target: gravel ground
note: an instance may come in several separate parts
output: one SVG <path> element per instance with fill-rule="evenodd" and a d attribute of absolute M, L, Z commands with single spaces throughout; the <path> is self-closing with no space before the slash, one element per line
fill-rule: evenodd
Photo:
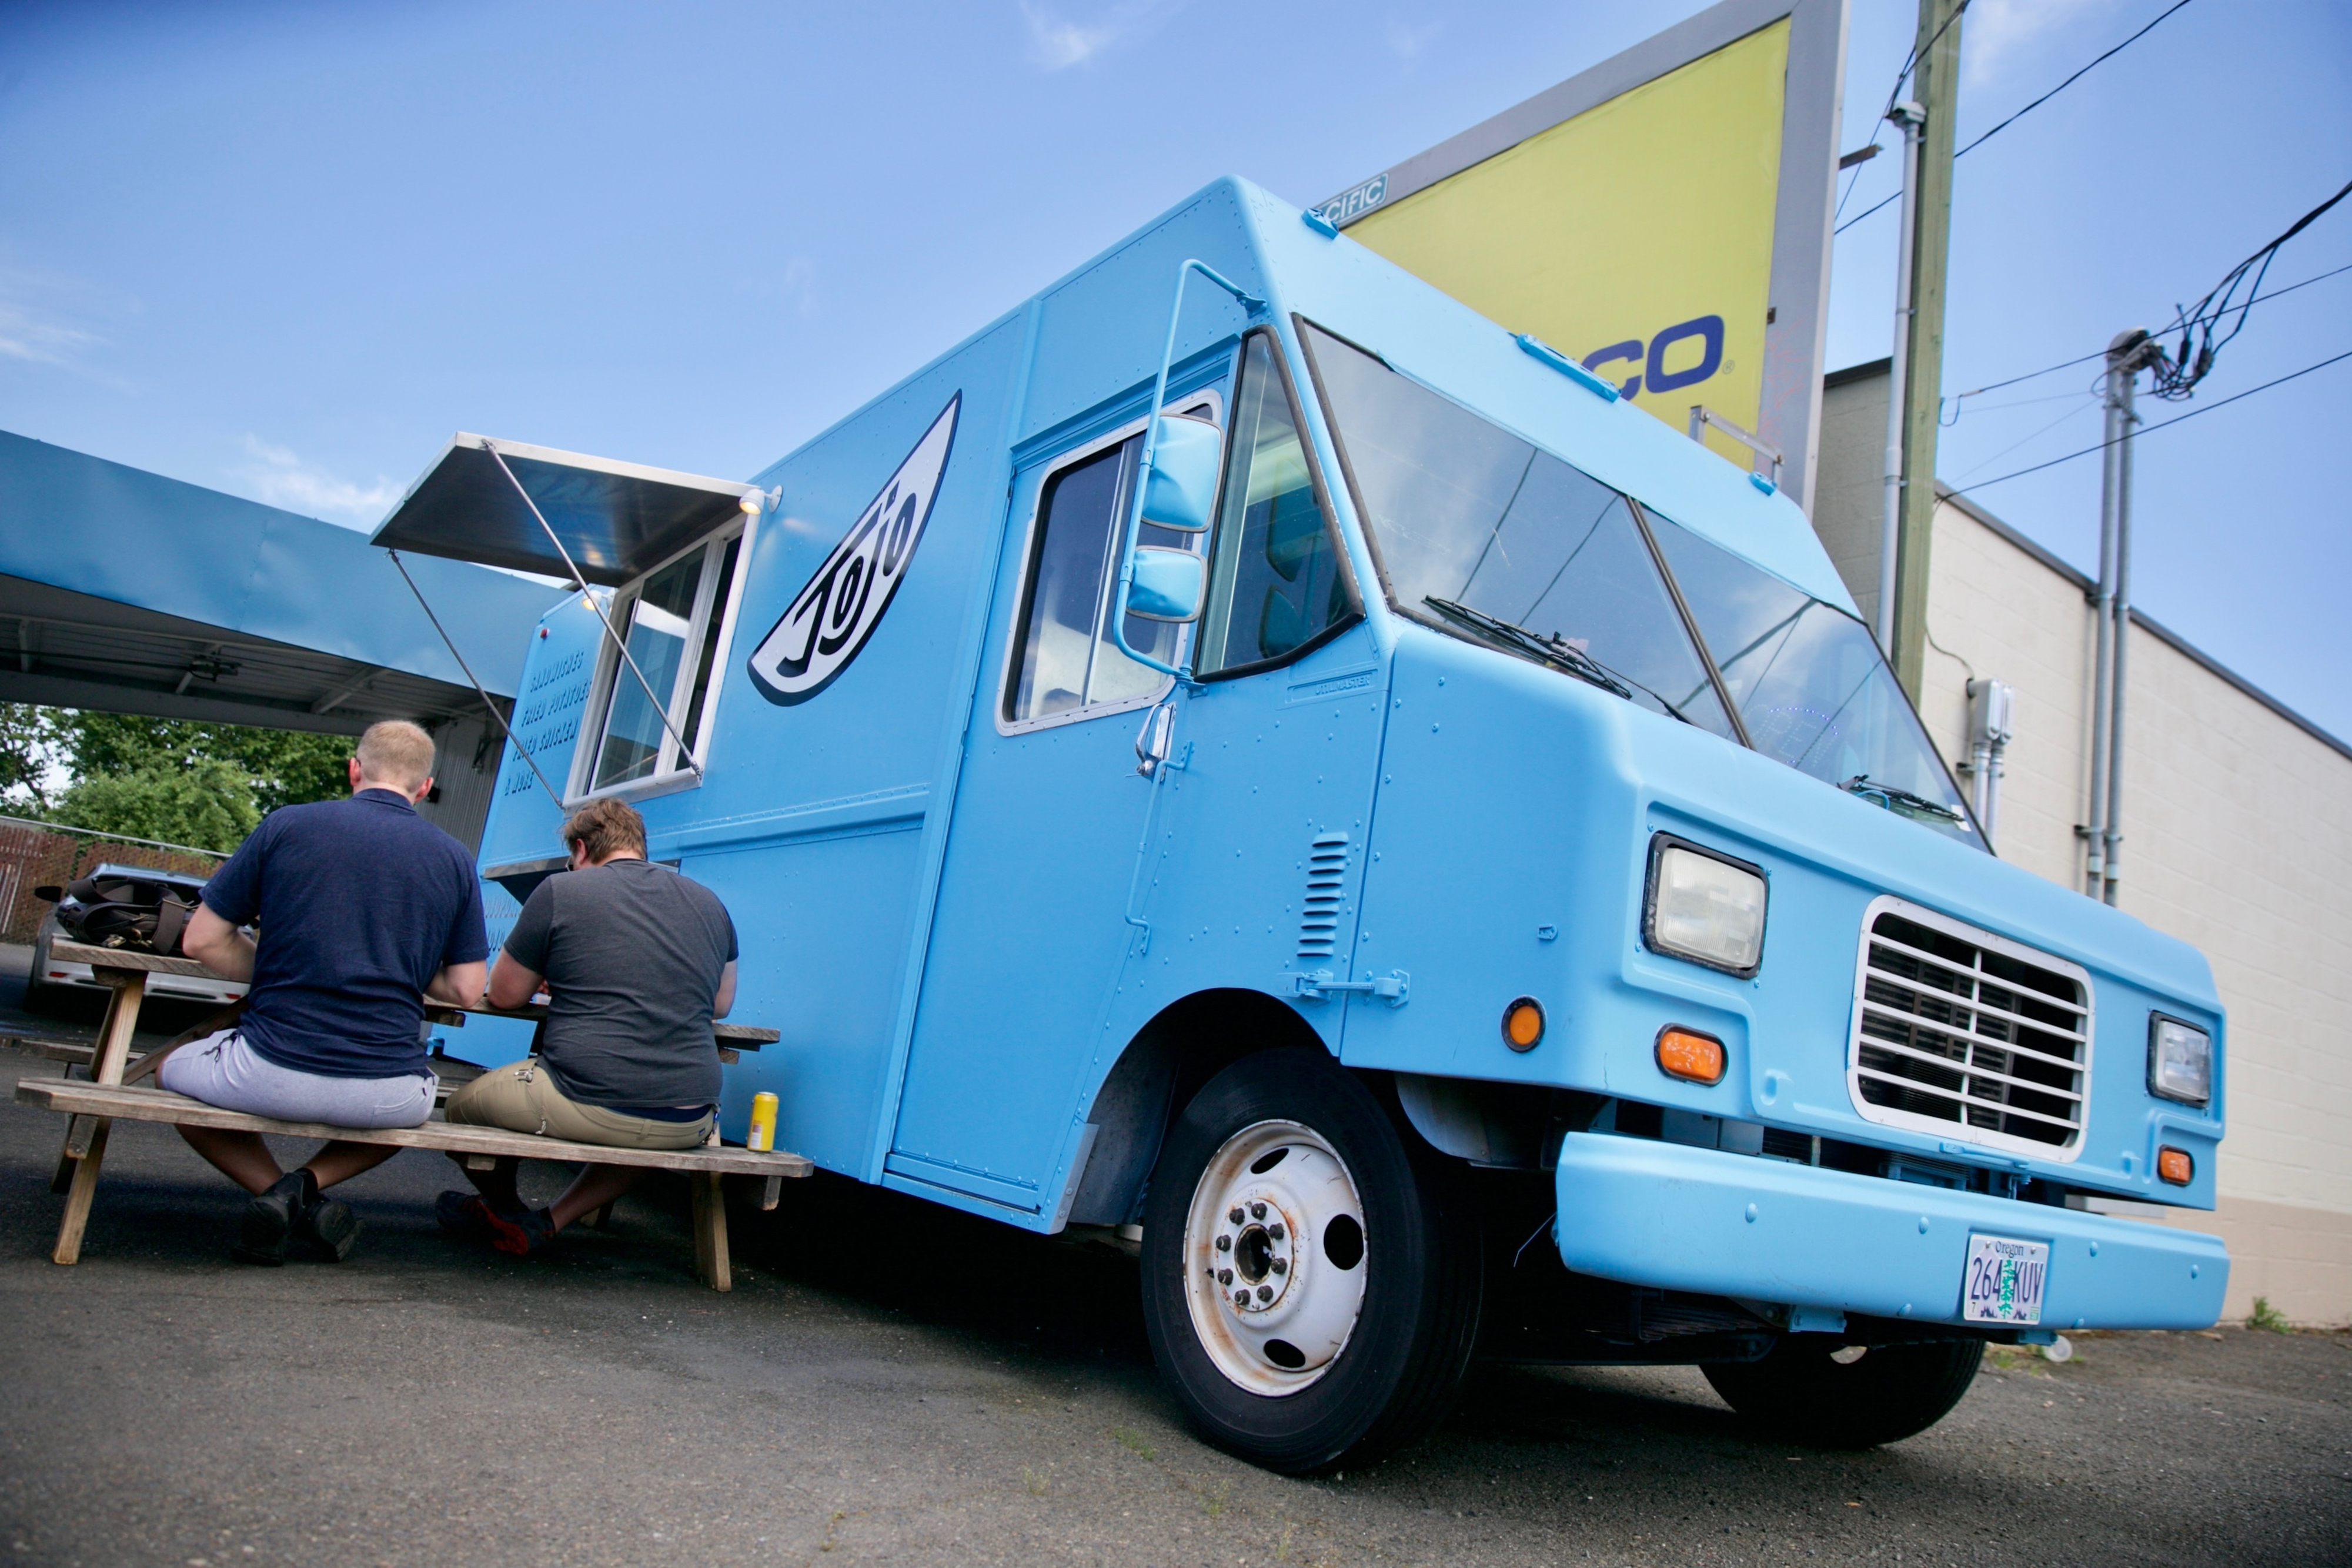
<path fill-rule="evenodd" d="M 163 1127 L 118 1124 L 82 1264 L 68 1271 L 47 1262 L 58 1202 L 46 1191 L 62 1124 L 10 1101 L 0 1118 L 0 1563 L 28 1564 L 940 1563 L 1404 1563 L 2342 1564 L 2352 1562 L 2352 1336 L 2246 1333 L 2084 1337 L 2066 1364 L 2002 1354 L 1948 1419 L 1917 1439 L 1853 1456 L 1750 1441 L 1695 1371 L 1487 1368 L 1433 1440 L 1373 1469 L 1303 1481 L 1265 1474 L 1193 1438 L 1158 1384 L 1140 1330 L 1133 1264 L 822 1176 L 796 1185 L 776 1216 L 739 1216 L 737 1290 L 721 1297 L 695 1285 L 678 1187 L 625 1199 L 614 1232 L 567 1237 L 551 1258 L 516 1261 L 448 1244 L 435 1229 L 429 1202 L 456 1175 L 438 1156 L 409 1152 L 344 1188 L 369 1228 L 351 1262 L 253 1270 L 226 1260 L 239 1200 Z M 0 1051 L 0 1084 L 58 1070 L 21 1051 Z M 88 1034 L 87 1022 L 42 1021 L 43 1035 Z"/>

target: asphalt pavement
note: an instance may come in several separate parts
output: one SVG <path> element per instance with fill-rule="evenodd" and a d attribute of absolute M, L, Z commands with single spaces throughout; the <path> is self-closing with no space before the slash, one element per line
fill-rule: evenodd
<path fill-rule="evenodd" d="M 1308 1480 L 1271 1476 L 1199 1442 L 1159 1385 L 1141 1332 L 1134 1264 L 1108 1251 L 1040 1239 L 825 1176 L 793 1185 L 776 1215 L 738 1214 L 736 1291 L 719 1296 L 694 1282 L 681 1186 L 625 1198 L 614 1231 L 565 1236 L 551 1257 L 512 1260 L 444 1239 L 429 1205 L 457 1174 L 439 1155 L 411 1151 L 342 1188 L 368 1227 L 351 1261 L 256 1270 L 227 1261 L 240 1197 L 162 1126 L 118 1124 L 81 1264 L 47 1262 L 59 1200 L 47 1193 L 62 1119 L 8 1102 L 0 1113 L 0 1563 L 30 1565 L 842 1563 L 1038 1564 L 2263 1564 L 2352 1563 L 2352 1335 L 2251 1333 L 2084 1336 L 2067 1364 L 1999 1354 L 1953 1416 L 1922 1437 L 1865 1454 L 1832 1454 L 1749 1439 L 1695 1371 L 1486 1367 L 1435 1437 L 1377 1468 Z M 96 1007 L 79 1016 L 33 1018 L 0 1007 L 0 1034 L 89 1038 Z M 0 1048 L 0 1085 L 60 1069 L 22 1050 Z M 527 1179 L 551 1192 L 562 1172 L 531 1167 Z"/>

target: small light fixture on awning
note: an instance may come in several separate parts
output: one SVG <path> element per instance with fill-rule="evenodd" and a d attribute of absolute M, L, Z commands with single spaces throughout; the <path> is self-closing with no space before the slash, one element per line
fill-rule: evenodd
<path fill-rule="evenodd" d="M 459 433 L 371 536 L 377 546 L 572 579 L 573 566 L 587 582 L 614 587 L 627 582 L 739 514 L 761 511 L 767 497 L 746 484 L 501 440 Z M 572 558 L 569 567 L 549 536 L 551 529 Z M 546 528 L 531 514 L 531 504 L 545 517 Z"/>

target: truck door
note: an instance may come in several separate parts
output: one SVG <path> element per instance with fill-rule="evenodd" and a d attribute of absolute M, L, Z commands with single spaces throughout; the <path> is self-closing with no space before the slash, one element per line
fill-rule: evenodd
<path fill-rule="evenodd" d="M 956 799 L 887 1172 L 1034 1214 L 1060 1197 L 1042 1192 L 1069 1133 L 1072 1101 L 1127 940 L 1125 909 L 1149 785 L 1137 772 L 1133 741 L 1141 713 L 1165 697 L 1172 683 L 1118 652 L 1108 622 L 1118 573 L 1116 542 L 1132 497 L 1143 429 L 1141 419 L 1029 465 L 1015 476 L 1012 513 L 1019 545 L 1004 552 Z M 1129 643 L 1172 664 L 1181 628 L 1130 619 Z M 1223 405 L 1213 393 L 1171 401 L 1171 411 L 1219 420 Z M 1182 548 L 1187 538 L 1146 528 L 1149 542 Z"/>

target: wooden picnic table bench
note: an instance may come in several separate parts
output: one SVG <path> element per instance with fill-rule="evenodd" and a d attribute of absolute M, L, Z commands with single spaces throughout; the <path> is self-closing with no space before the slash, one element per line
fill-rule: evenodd
<path fill-rule="evenodd" d="M 667 1151 L 608 1147 L 434 1119 L 413 1128 L 354 1129 L 283 1121 L 224 1109 L 135 1082 L 156 1069 L 173 1050 L 231 1024 L 242 1002 L 225 1009 L 130 1065 L 129 1053 L 150 973 L 221 977 L 196 960 L 59 941 L 51 949 L 59 960 L 87 964 L 112 993 L 85 1082 L 68 1078 L 20 1081 L 16 1099 L 70 1116 L 57 1186 L 67 1198 L 53 1260 L 63 1266 L 78 1261 L 112 1120 L 124 1119 L 443 1150 L 473 1169 L 487 1169 L 500 1156 L 639 1166 L 681 1171 L 690 1177 L 698 1272 L 710 1288 L 726 1291 L 731 1284 L 722 1178 L 729 1174 L 763 1177 L 762 1208 L 776 1207 L 782 1178 L 807 1176 L 814 1164 L 802 1155 L 725 1146 L 713 1140 L 701 1148 Z M 724 1061 L 780 1038 L 776 1030 L 721 1023 L 714 1026 Z M 547 1008 L 456 1009 L 427 1003 L 427 1012 L 437 1023 L 462 1023 L 466 1011 L 543 1021 Z M 481 1071 L 476 1065 L 436 1054 L 436 1062 Z"/>

